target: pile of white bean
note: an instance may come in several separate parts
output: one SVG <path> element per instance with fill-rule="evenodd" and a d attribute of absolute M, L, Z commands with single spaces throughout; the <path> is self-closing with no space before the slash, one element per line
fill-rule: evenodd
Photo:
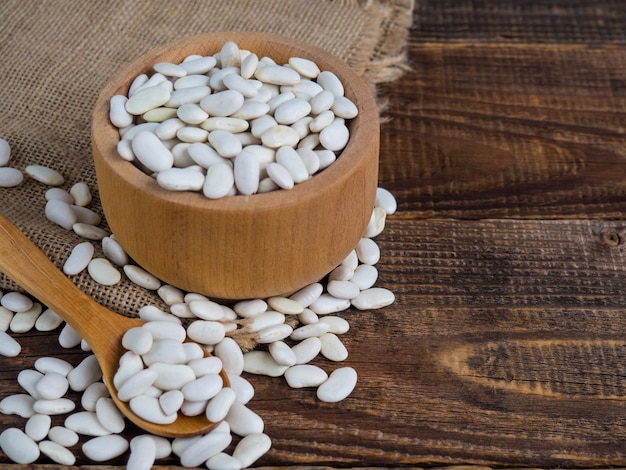
<path fill-rule="evenodd" d="M 91 195 L 86 184 L 78 182 L 67 191 L 57 186 L 65 185 L 64 177 L 53 169 L 31 164 L 25 173 L 50 188 L 45 191 L 47 219 L 87 239 L 75 246 L 63 266 L 67 275 L 79 274 L 86 269 L 93 279 L 104 285 L 116 285 L 125 273 L 129 280 L 146 289 L 155 291 L 168 308 L 164 310 L 154 305 L 145 305 L 137 313 L 151 333 L 149 337 L 130 329 L 123 345 L 129 350 L 125 360 L 134 366 L 121 365 L 116 386 L 121 391 L 124 384 L 123 376 L 138 375 L 146 365 L 139 356 L 152 354 L 162 359 L 166 348 L 151 348 L 163 338 L 153 331 L 178 330 L 177 339 L 184 336 L 193 341 L 181 346 L 185 351 L 180 360 L 196 371 L 177 390 L 160 390 L 152 384 L 134 388 L 127 384 L 128 397 L 145 396 L 150 398 L 150 410 L 145 417 L 167 416 L 172 420 L 174 409 L 187 414 L 207 413 L 210 419 L 223 422 L 213 432 L 195 438 L 170 440 L 147 435 L 137 436 L 129 442 L 120 435 L 124 420 L 110 412 L 111 404 L 94 357 L 90 355 L 74 367 L 56 358 L 42 358 L 35 363 L 35 371 L 21 371 L 17 380 L 27 393 L 9 396 L 0 401 L 0 412 L 19 415 L 27 419 L 25 429 L 9 428 L 0 433 L 0 448 L 16 463 L 32 463 L 42 454 L 62 465 L 73 465 L 75 458 L 70 449 L 84 436 L 82 451 L 90 460 L 102 462 L 116 458 L 129 450 L 128 469 L 150 468 L 153 462 L 175 453 L 185 467 L 205 464 L 209 468 L 243 468 L 249 466 L 269 450 L 272 441 L 264 432 L 263 419 L 247 406 L 255 390 L 242 373 L 282 377 L 293 388 L 314 388 L 320 401 L 336 402 L 346 398 L 356 386 L 357 374 L 352 367 L 333 367 L 329 373 L 317 364 L 336 364 L 347 359 L 348 352 L 339 337 L 350 329 L 348 322 L 337 314 L 351 307 L 361 310 L 381 308 L 394 302 L 394 295 L 387 289 L 375 287 L 380 250 L 373 239 L 384 230 L 386 216 L 396 211 L 396 201 L 388 191 L 378 187 L 375 206 L 363 237 L 352 252 L 324 280 L 307 286 L 290 296 L 242 300 L 229 307 L 196 293 L 186 293 L 159 280 L 131 262 L 115 239 L 98 226 L 101 221 L 95 212 L 90 210 Z M 19 354 L 21 348 L 13 336 L 34 329 L 51 332 L 63 324 L 57 314 L 21 293 L 9 292 L 0 297 L 0 354 L 13 357 Z M 186 394 L 185 385 L 217 372 L 219 367 L 227 373 L 231 387 L 214 387 L 214 396 Z M 90 348 L 69 325 L 64 324 L 59 333 L 59 344 L 65 348 Z M 235 339 L 243 333 L 259 347 L 245 353 Z M 64 395 L 67 389 L 82 392 L 81 409 Z M 203 361 L 194 342 L 213 352 L 211 360 Z M 61 425 L 48 424 L 48 418 L 58 414 L 66 417 Z M 233 435 L 241 439 L 232 447 Z M 104 257 L 94 257 L 98 248 Z M 224 452 L 231 446 L 232 454 Z"/>
<path fill-rule="evenodd" d="M 86 457 L 95 462 L 105 462 L 129 452 L 127 466 L 129 470 L 150 469 L 155 461 L 167 458 L 173 453 L 186 468 L 205 464 L 209 469 L 240 468 L 248 467 L 269 450 L 271 443 L 270 437 L 263 433 L 264 425 L 262 418 L 245 406 L 255 393 L 252 385 L 243 377 L 229 374 L 231 387 L 221 389 L 232 401 L 228 413 L 220 417 L 221 423 L 211 431 L 201 436 L 171 440 L 147 434 L 136 436 L 129 441 L 119 434 L 125 430 L 126 420 L 114 404 L 102 380 L 102 374 L 94 355 L 88 355 L 75 366 L 62 359 L 51 357 L 39 357 L 34 364 L 34 369 L 25 369 L 18 374 L 17 381 L 25 392 L 7 396 L 0 401 L 0 413 L 18 415 L 26 420 L 23 430 L 16 427 L 5 428 L 0 435 L 0 448 L 12 461 L 22 464 L 34 463 L 43 454 L 54 462 L 63 465 L 74 465 L 77 459 L 71 449 L 82 441 L 81 450 Z M 63 347 L 73 348 L 81 345 L 81 339 L 66 324 L 58 340 Z M 78 404 L 68 397 L 67 391 L 83 393 Z M 239 440 L 234 446 L 230 455 L 224 451 L 233 443 L 233 435 L 239 436 Z M 4 296 L 18 296 L 20 293 L 8 293 Z M 83 349 L 88 349 L 83 342 Z"/>
<path fill-rule="evenodd" d="M 241 50 L 234 42 L 226 42 L 220 51 L 211 56 L 190 55 L 178 64 L 163 62 L 154 65 L 154 75 L 138 75 L 131 85 L 127 96 L 117 94 L 111 98 L 109 116 L 112 123 L 120 129 L 119 155 L 155 177 L 158 184 L 171 191 L 197 191 L 212 199 L 237 194 L 247 195 L 282 189 L 290 189 L 332 164 L 350 139 L 346 121 L 357 116 L 358 110 L 355 104 L 344 95 L 344 86 L 332 71 L 321 71 L 316 63 L 308 59 L 293 57 L 283 66 L 268 57 L 258 58 L 254 52 Z"/>

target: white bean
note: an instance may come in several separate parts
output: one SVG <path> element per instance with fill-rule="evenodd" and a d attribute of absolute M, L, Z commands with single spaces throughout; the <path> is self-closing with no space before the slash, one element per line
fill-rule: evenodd
<path fill-rule="evenodd" d="M 192 74 L 206 74 L 215 67 L 216 63 L 216 59 L 211 56 L 200 56 L 202 57 L 195 58 L 191 60 L 187 60 L 183 61 L 180 65 L 187 73 L 187 77 Z M 179 80 L 175 81 L 178 82 Z"/>
<path fill-rule="evenodd" d="M 247 151 L 242 151 L 236 156 L 234 164 L 234 182 L 239 192 L 244 195 L 252 195 L 258 191 L 259 181 L 259 163 L 255 155 Z"/>
<path fill-rule="evenodd" d="M 202 344 L 211 345 L 215 345 L 224 339 L 225 335 L 225 328 L 223 324 L 219 322 L 204 320 L 196 320 L 189 325 L 187 329 L 187 336 L 191 339 Z"/>
<path fill-rule="evenodd" d="M 391 304 L 395 301 L 395 296 L 389 289 L 373 287 L 362 291 L 356 298 L 351 301 L 353 306 L 360 310 L 369 310 L 382 308 Z"/>
<path fill-rule="evenodd" d="M 321 336 L 320 335 L 321 347 L 321 354 L 326 358 L 332 361 L 337 362 L 346 360 L 348 356 L 348 352 L 347 350 L 339 338 L 333 333 L 328 332 Z"/>
<path fill-rule="evenodd" d="M 65 375 L 55 372 L 48 372 L 35 384 L 35 388 L 39 397 L 43 399 L 55 399 L 63 397 L 69 388 L 69 382 Z"/>
<path fill-rule="evenodd" d="M 75 275 L 86 269 L 93 256 L 95 249 L 92 243 L 88 242 L 83 242 L 76 245 L 72 250 L 69 257 L 68 257 L 63 266 L 63 272 L 68 275 Z"/>
<path fill-rule="evenodd" d="M 23 180 L 23 175 L 21 171 L 17 169 L 9 167 L 0 167 L 0 187 L 8 188 L 15 187 L 21 184 Z"/>
<path fill-rule="evenodd" d="M 124 250 L 118 242 L 112 237 L 109 236 L 101 239 L 102 249 L 107 259 L 118 266 L 122 266 L 127 265 L 129 261 L 128 256 Z"/>
<path fill-rule="evenodd" d="M 10 311 L 10 310 L 3 306 L 0 306 L 0 330 L 4 331 L 6 332 L 9 328 L 9 327 L 14 315 L 14 313 Z"/>
<path fill-rule="evenodd" d="M 128 100 L 125 104 L 125 108 L 127 112 L 133 115 L 140 115 L 150 110 L 163 105 L 170 99 L 170 93 L 166 88 L 159 86 L 145 86 L 145 87 L 135 92 Z M 152 77 L 158 77 L 156 75 Z"/>
<path fill-rule="evenodd" d="M 278 148 L 284 146 L 295 147 L 300 139 L 298 132 L 294 129 L 288 126 L 278 124 L 265 131 L 261 136 L 262 144 L 271 148 Z"/>
<path fill-rule="evenodd" d="M 221 360 L 224 371 L 230 374 L 239 375 L 242 373 L 244 366 L 244 356 L 239 346 L 235 340 L 229 337 L 225 337 L 220 342 L 215 345 L 214 354 Z"/>
<path fill-rule="evenodd" d="M 368 289 L 373 286 L 376 281 L 378 277 L 378 270 L 374 266 L 363 264 L 357 267 L 354 271 L 353 275 L 349 280 L 354 283 L 362 290 Z"/>
<path fill-rule="evenodd" d="M 7 357 L 16 357 L 21 351 L 21 347 L 19 343 L 14 338 L 4 331 L 0 329 L 0 355 Z"/>
<path fill-rule="evenodd" d="M 286 101 L 278 106 L 274 111 L 274 119 L 280 124 L 287 125 L 292 124 L 311 113 L 311 106 L 307 100 L 298 98 L 294 98 Z"/>
<path fill-rule="evenodd" d="M 228 378 L 230 383 L 230 387 L 235 391 L 237 401 L 240 403 L 245 404 L 249 402 L 253 397 L 255 392 L 254 388 L 249 381 L 239 375 L 228 374 Z"/>
<path fill-rule="evenodd" d="M 311 304 L 309 308 L 316 313 L 320 315 L 335 313 L 345 310 L 350 307 L 350 300 L 344 299 L 339 299 L 325 293 L 323 294 Z"/>
<path fill-rule="evenodd" d="M 306 364 L 302 365 L 295 365 L 287 370 L 284 375 L 288 385 L 292 388 L 315 387 L 320 385 L 328 379 L 328 374 L 322 369 L 313 365 Z"/>
<path fill-rule="evenodd" d="M 75 347 L 79 345 L 82 339 L 78 333 L 70 325 L 66 323 L 61 330 L 59 334 L 59 343 L 63 348 L 70 349 Z"/>
<path fill-rule="evenodd" d="M 44 184 L 51 186 L 61 186 L 65 181 L 63 176 L 57 171 L 48 167 L 41 165 L 30 165 L 25 168 L 25 173 L 35 180 Z"/>
<path fill-rule="evenodd" d="M 348 280 L 343 281 L 339 280 L 331 280 L 327 286 L 328 293 L 334 297 L 340 299 L 345 299 L 349 300 L 354 298 L 358 296 L 360 292 L 359 286 L 352 282 Z"/>
<path fill-rule="evenodd" d="M 242 143 L 233 133 L 223 130 L 215 130 L 208 133 L 208 141 L 221 157 L 230 158 L 237 156 L 242 150 Z"/>
<path fill-rule="evenodd" d="M 90 224 L 81 222 L 76 222 L 78 223 L 73 224 L 72 229 L 78 236 L 91 240 L 101 240 L 107 236 L 107 232 L 103 229 Z"/>
<path fill-rule="evenodd" d="M 64 427 L 77 433 L 89 436 L 103 436 L 111 434 L 110 432 L 102 426 L 96 416 L 95 412 L 83 411 L 79 411 L 68 416 L 64 422 Z"/>
<path fill-rule="evenodd" d="M 130 455 L 127 462 L 126 467 L 127 470 L 150 470 L 152 467 L 157 457 L 156 441 L 149 436 L 141 435 L 133 438 L 130 442 Z"/>
<path fill-rule="evenodd" d="M 364 264 L 370 265 L 374 265 L 379 261 L 380 257 L 380 249 L 374 240 L 370 238 L 362 238 L 357 244 L 355 249 L 360 262 Z"/>
<path fill-rule="evenodd" d="M 10 395 L 0 400 L 0 413 L 7 415 L 17 415 L 23 418 L 29 418 L 35 414 L 33 407 L 36 400 L 31 395 L 18 393 L 20 394 Z"/>
<path fill-rule="evenodd" d="M 237 459 L 241 464 L 243 469 L 249 467 L 271 448 L 271 439 L 267 434 L 261 433 L 255 433 L 246 436 L 238 443 L 233 452 L 233 457 Z"/>
<path fill-rule="evenodd" d="M 397 203 L 395 197 L 389 191 L 384 188 L 378 187 L 376 193 L 375 206 L 383 209 L 388 216 L 394 214 L 397 209 Z"/>
<path fill-rule="evenodd" d="M 269 105 L 266 103 L 257 100 L 258 94 L 257 97 L 246 100 L 243 104 L 239 110 L 230 115 L 230 117 L 238 119 L 250 120 L 258 118 L 266 114 L 269 110 Z"/>
<path fill-rule="evenodd" d="M 161 281 L 157 278 L 139 266 L 129 264 L 122 267 L 127 277 L 135 284 L 146 289 L 151 290 L 157 290 L 161 285 Z"/>
<path fill-rule="evenodd" d="M 278 364 L 288 366 L 292 366 L 296 364 L 296 356 L 294 352 L 289 345 L 282 341 L 275 341 L 270 344 L 268 350 L 272 357 Z"/>
<path fill-rule="evenodd" d="M 55 442 L 46 440 L 38 443 L 39 450 L 45 455 L 53 461 L 58 464 L 66 466 L 72 466 L 76 463 L 76 458 L 70 450 L 63 446 Z"/>
<path fill-rule="evenodd" d="M 308 285 L 291 295 L 289 298 L 299 303 L 303 308 L 309 307 L 311 303 L 317 299 L 323 292 L 323 288 L 322 284 L 318 283 L 313 283 Z"/>
<path fill-rule="evenodd" d="M 28 419 L 25 425 L 24 431 L 30 438 L 37 442 L 41 441 L 47 436 L 51 426 L 51 418 L 49 415 L 39 414 L 35 414 Z"/>
<path fill-rule="evenodd" d="M 333 72 L 329 71 L 323 71 L 318 74 L 317 83 L 324 89 L 330 91 L 333 95 L 338 96 L 344 96 L 344 89 L 343 85 L 338 77 Z"/>
<path fill-rule="evenodd" d="M 292 340 L 298 341 L 312 337 L 318 337 L 325 333 L 330 329 L 330 325 L 325 323 L 317 322 L 295 328 L 290 336 Z"/>
<path fill-rule="evenodd" d="M 131 399 L 129 403 L 131 409 L 135 414 L 141 418 L 156 424 L 170 424 L 176 421 L 178 415 L 175 413 L 168 415 L 164 413 L 159 403 L 158 398 L 152 397 L 145 395 L 140 395 Z"/>
<path fill-rule="evenodd" d="M 96 226 L 100 224 L 101 218 L 99 214 L 92 210 L 88 208 L 74 204 L 70 206 L 76 217 L 77 222 L 79 222 L 94 225 Z"/>
<path fill-rule="evenodd" d="M 320 143 L 325 149 L 336 152 L 342 150 L 347 144 L 349 137 L 349 130 L 344 124 L 338 123 L 334 123 L 322 129 L 319 135 Z"/>
<path fill-rule="evenodd" d="M 21 430 L 17 428 L 6 428 L 0 435 L 0 447 L 9 459 L 18 464 L 29 464 L 34 462 L 39 458 L 40 454 L 39 448 L 37 444 Z"/>
<path fill-rule="evenodd" d="M 204 97 L 200 102 L 200 106 L 211 116 L 230 116 L 241 108 L 244 102 L 244 96 L 239 91 L 231 90 L 224 90 Z"/>
<path fill-rule="evenodd" d="M 157 373 L 157 377 L 154 383 L 155 386 L 165 391 L 171 390 L 182 389 L 184 385 L 196 379 L 194 371 L 189 366 L 182 364 L 155 363 L 155 364 L 150 365 L 148 370 L 152 370 Z"/>
<path fill-rule="evenodd" d="M 245 436 L 250 434 L 261 433 L 264 429 L 264 423 L 261 417 L 245 405 L 235 401 L 231 406 L 225 418 L 230 426 L 232 432 L 240 436 Z"/>
<path fill-rule="evenodd" d="M 246 372 L 259 375 L 264 375 L 272 377 L 282 376 L 289 367 L 277 363 L 267 351 L 254 350 L 248 352 L 243 355 L 244 362 L 243 369 Z"/>
<path fill-rule="evenodd" d="M 97 358 L 93 355 L 89 355 L 78 364 L 73 370 L 69 372 L 67 378 L 71 389 L 75 391 L 84 391 L 88 386 L 102 378 L 102 372 L 98 363 Z"/>
<path fill-rule="evenodd" d="M 324 402 L 337 402 L 342 400 L 351 394 L 356 385 L 357 379 L 357 373 L 352 367 L 344 367 L 335 370 L 331 373 L 327 381 L 320 385 L 317 390 L 317 398 Z"/>
<path fill-rule="evenodd" d="M 159 172 L 172 167 L 174 163 L 174 159 L 171 152 L 154 133 L 147 131 L 141 131 L 132 140 L 132 149 L 136 157 L 145 167 L 154 172 Z"/>
<path fill-rule="evenodd" d="M 125 419 L 111 398 L 103 397 L 96 402 L 96 408 L 95 410 L 97 418 L 104 428 L 113 433 L 120 434 L 125 428 Z"/>
<path fill-rule="evenodd" d="M 35 413 L 50 415 L 59 415 L 69 413 L 75 409 L 75 404 L 72 400 L 65 398 L 57 398 L 55 399 L 42 399 L 36 400 L 33 405 L 33 409 Z"/>
<path fill-rule="evenodd" d="M 196 467 L 204 463 L 211 457 L 223 451 L 231 443 L 232 437 L 230 433 L 213 431 L 206 434 L 188 445 L 181 453 L 180 458 L 181 465 L 185 467 Z"/>
<path fill-rule="evenodd" d="M 186 400 L 193 401 L 205 401 L 214 397 L 223 387 L 223 382 L 221 376 L 217 374 L 208 374 L 189 382 L 182 387 L 181 390 Z"/>
<path fill-rule="evenodd" d="M 218 422 L 225 418 L 230 408 L 236 399 L 236 393 L 231 387 L 225 387 L 220 390 L 213 398 L 211 398 L 206 408 L 206 415 L 210 422 Z"/>
<path fill-rule="evenodd" d="M 34 365 L 35 369 L 44 374 L 53 372 L 61 375 L 66 377 L 73 367 L 70 363 L 62 359 L 53 357 L 40 357 L 35 361 Z"/>
<path fill-rule="evenodd" d="M 126 351 L 120 358 L 119 363 L 119 367 L 114 376 L 113 382 L 115 387 L 119 389 L 123 383 L 136 374 L 143 370 L 143 362 L 140 356 L 131 351 Z"/>
<path fill-rule="evenodd" d="M 108 390 L 103 382 L 95 382 L 87 387 L 81 396 L 81 405 L 86 411 L 90 411 L 94 412 L 96 409 L 96 404 L 100 398 L 109 397 L 109 393 Z"/>
<path fill-rule="evenodd" d="M 29 310 L 33 307 L 34 303 L 32 299 L 25 295 L 19 292 L 13 291 L 5 294 L 0 298 L 0 305 L 14 312 L 24 312 Z"/>
<path fill-rule="evenodd" d="M 113 434 L 111 435 L 96 437 L 86 442 L 82 445 L 82 451 L 91 461 L 101 462 L 110 460 L 123 454 L 128 449 L 129 445 L 128 441 L 124 438 L 122 436 Z"/>
<path fill-rule="evenodd" d="M 341 317 L 328 315 L 329 316 L 323 316 L 319 321 L 323 323 L 327 323 L 331 326 L 327 333 L 342 334 L 348 332 L 350 327 L 348 321 Z"/>
<path fill-rule="evenodd" d="M 303 340 L 297 344 L 292 347 L 296 360 L 295 364 L 305 364 L 309 362 L 315 358 L 319 353 L 321 349 L 321 342 L 318 336 L 313 336 Z"/>
<path fill-rule="evenodd" d="M 89 263 L 87 268 L 90 275 L 97 283 L 107 286 L 111 286 L 120 282 L 121 278 L 121 274 L 106 258 L 94 258 Z"/>
<path fill-rule="evenodd" d="M 171 390 L 164 393 L 158 397 L 159 403 L 162 410 L 166 415 L 171 415 L 177 413 L 181 408 L 184 402 L 185 398 L 183 393 L 179 390 Z"/>
<path fill-rule="evenodd" d="M 203 357 L 191 360 L 187 364 L 193 370 L 196 377 L 200 377 L 209 374 L 219 374 L 223 367 L 222 361 L 218 357 L 212 356 L 207 357 Z"/>
<path fill-rule="evenodd" d="M 222 470 L 226 469 L 233 470 L 237 470 L 242 468 L 239 460 L 223 452 L 220 452 L 207 460 L 206 465 L 210 470 Z"/>
<path fill-rule="evenodd" d="M 79 440 L 79 437 L 77 433 L 65 427 L 61 426 L 53 426 L 49 431 L 48 436 L 50 440 L 64 447 L 71 447 L 77 444 Z"/>
<path fill-rule="evenodd" d="M 69 349 L 73 348 L 77 346 L 81 343 L 82 338 L 80 336 L 69 324 L 65 324 L 59 334 L 59 345 L 64 348 Z"/>
<path fill-rule="evenodd" d="M 9 161 L 11 156 L 11 152 L 10 145 L 6 139 L 0 138 L 0 167 L 7 165 Z"/>
<path fill-rule="evenodd" d="M 342 118 L 347 119 L 352 119 L 358 115 L 358 109 L 356 105 L 351 100 L 344 96 L 336 96 L 334 100 L 333 104 L 331 108 L 335 115 Z"/>
<path fill-rule="evenodd" d="M 292 333 L 293 329 L 290 325 L 286 324 L 281 324 L 277 325 L 271 325 L 260 330 L 256 333 L 255 338 L 256 342 L 260 344 L 266 344 L 281 340 L 288 337 Z"/>
<path fill-rule="evenodd" d="M 35 323 L 35 329 L 38 331 L 46 332 L 55 330 L 63 323 L 63 319 L 55 312 L 48 308 L 42 312 L 42 313 L 37 319 Z"/>
<path fill-rule="evenodd" d="M 45 197 L 46 201 L 55 200 L 60 200 L 70 205 L 74 205 L 74 199 L 72 195 L 64 189 L 56 187 L 53 187 L 48 189 L 45 193 Z"/>
<path fill-rule="evenodd" d="M 32 307 L 29 310 L 15 313 L 10 323 L 9 328 L 12 332 L 19 333 L 24 333 L 30 331 L 34 326 L 36 322 L 42 311 L 42 305 L 38 302 L 34 302 Z"/>
<path fill-rule="evenodd" d="M 71 230 L 73 225 L 78 221 L 78 217 L 70 204 L 59 199 L 51 199 L 46 203 L 45 214 L 47 219 L 62 227 L 66 230 Z"/>
<path fill-rule="evenodd" d="M 373 211 L 369 222 L 364 232 L 363 237 L 373 238 L 380 234 L 384 228 L 386 219 L 386 214 L 385 210 L 379 207 L 375 207 Z"/>

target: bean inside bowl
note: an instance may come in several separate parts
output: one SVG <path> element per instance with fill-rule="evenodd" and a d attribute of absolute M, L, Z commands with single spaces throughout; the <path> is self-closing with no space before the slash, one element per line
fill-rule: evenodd
<path fill-rule="evenodd" d="M 372 213 L 377 185 L 379 141 L 379 120 L 375 103 L 368 85 L 343 62 L 323 50 L 290 38 L 255 32 L 221 32 L 192 37 L 155 49 L 126 66 L 110 79 L 101 92 L 94 109 L 92 123 L 92 144 L 100 197 L 107 222 L 118 241 L 137 263 L 162 280 L 182 289 L 224 299 L 242 299 L 290 293 L 325 276 L 352 250 L 361 237 Z M 109 120 L 110 98 L 118 94 L 126 95 L 134 77 L 143 73 L 152 74 L 154 64 L 162 62 L 179 63 L 191 54 L 214 55 L 228 40 L 236 43 L 241 49 L 253 52 L 259 57 L 267 56 L 279 64 L 286 64 L 291 56 L 311 59 L 323 70 L 332 71 L 342 82 L 346 96 L 357 106 L 358 115 L 349 122 L 350 138 L 333 165 L 290 189 L 260 194 L 227 196 L 213 201 L 196 192 L 173 192 L 160 187 L 155 180 L 118 154 L 119 131 Z"/>

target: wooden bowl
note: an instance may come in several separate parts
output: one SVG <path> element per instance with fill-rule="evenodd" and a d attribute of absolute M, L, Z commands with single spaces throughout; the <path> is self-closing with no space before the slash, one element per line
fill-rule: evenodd
<path fill-rule="evenodd" d="M 287 294 L 321 279 L 344 259 L 359 241 L 372 213 L 377 185 L 379 145 L 379 120 L 376 106 L 370 88 L 346 64 L 323 50 L 290 38 L 255 32 L 219 32 L 192 37 L 156 49 L 127 65 L 107 82 L 99 96 L 93 112 L 91 137 L 100 198 L 107 221 L 116 238 L 136 263 L 163 281 L 187 291 L 201 293 L 218 299 L 242 299 Z M 340 78 L 345 88 L 345 93 L 358 107 L 359 115 L 350 122 L 350 140 L 336 161 L 326 169 L 292 189 L 248 196 L 238 195 L 211 201 L 200 194 L 172 192 L 161 188 L 153 179 L 119 156 L 116 150 L 119 134 L 109 120 L 109 99 L 116 94 L 126 94 L 133 79 L 141 73 L 153 74 L 152 65 L 163 61 L 178 63 L 189 54 L 211 55 L 218 52 L 226 41 L 234 41 L 240 47 L 283 63 L 293 56 L 308 58 L 316 62 L 321 70 L 330 70 Z"/>

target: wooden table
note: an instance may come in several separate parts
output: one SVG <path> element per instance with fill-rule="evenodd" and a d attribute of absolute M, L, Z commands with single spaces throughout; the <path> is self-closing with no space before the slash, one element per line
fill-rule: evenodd
<path fill-rule="evenodd" d="M 282 380 L 253 378 L 258 394 L 250 406 L 264 417 L 274 448 L 257 464 L 349 467 L 458 466 L 594 468 L 626 465 L 626 221 L 621 220 L 626 206 L 626 3 L 614 1 L 418 0 L 408 49 L 412 70 L 380 92 L 389 102 L 382 134 L 380 185 L 395 193 L 400 207 L 378 239 L 382 252 L 379 284 L 396 292 L 396 304 L 378 311 L 347 313 L 352 329 L 343 338 L 351 354 L 346 364 L 356 368 L 361 378 L 352 396 L 339 404 L 321 404 L 310 390 L 290 390 Z M 21 341 L 26 352 L 17 360 L 0 360 L 0 388 L 17 391 L 14 376 L 21 368 L 30 366 L 42 349 L 59 354 L 54 338 L 34 333 Z"/>

